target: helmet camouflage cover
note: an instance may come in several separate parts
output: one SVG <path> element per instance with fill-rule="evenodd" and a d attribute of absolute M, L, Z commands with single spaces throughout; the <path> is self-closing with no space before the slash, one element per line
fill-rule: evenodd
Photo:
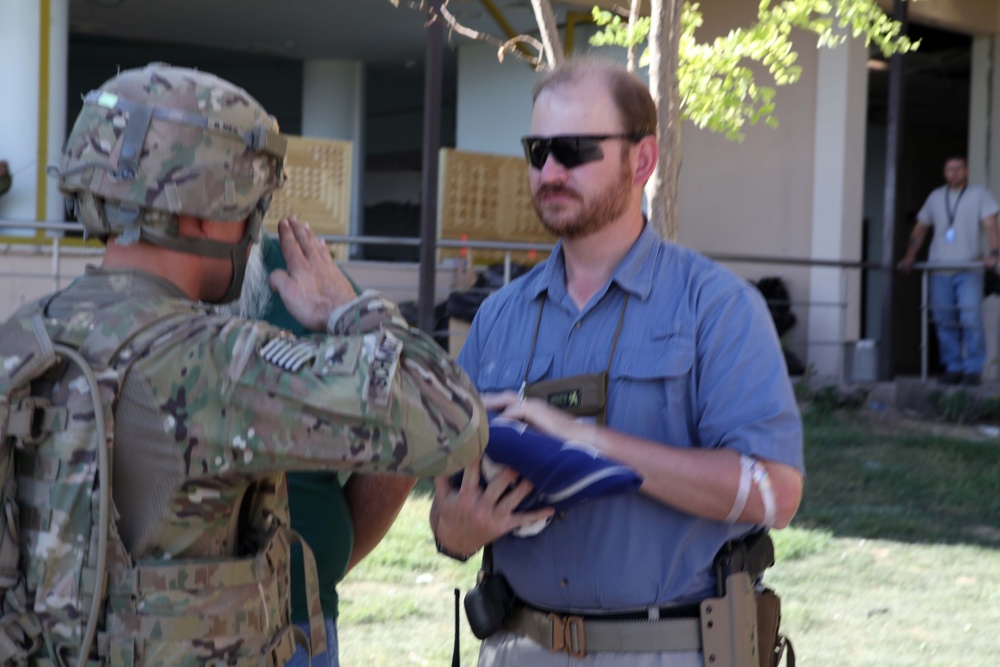
<path fill-rule="evenodd" d="M 156 63 L 143 68 L 124 71 L 84 97 L 84 106 L 67 140 L 59 173 L 59 188 L 76 202 L 78 217 L 88 231 L 103 237 L 112 234 L 126 234 L 125 244 L 137 240 L 140 228 L 154 227 L 172 237 L 178 214 L 219 221 L 241 221 L 250 217 L 257 229 L 273 191 L 282 186 L 285 143 L 275 119 L 245 90 L 209 73 Z"/>

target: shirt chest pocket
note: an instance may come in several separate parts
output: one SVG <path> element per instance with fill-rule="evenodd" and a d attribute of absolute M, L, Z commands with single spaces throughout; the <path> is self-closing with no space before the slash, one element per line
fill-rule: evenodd
<path fill-rule="evenodd" d="M 695 349 L 692 337 L 678 333 L 655 335 L 649 343 L 641 347 L 619 351 L 614 362 L 610 380 L 609 401 L 613 407 L 624 408 L 631 419 L 647 420 L 651 423 L 665 419 L 669 413 L 683 414 L 690 390 L 690 383 L 695 361 Z"/>
<path fill-rule="evenodd" d="M 519 390 L 525 378 L 525 373 L 529 366 L 529 358 L 525 355 L 502 358 L 482 364 L 479 376 L 476 380 L 477 387 L 480 392 L 490 393 L 511 390 L 515 391 Z M 552 365 L 552 354 L 536 353 L 530 360 L 530 368 L 527 380 L 529 384 L 548 376 Z"/>

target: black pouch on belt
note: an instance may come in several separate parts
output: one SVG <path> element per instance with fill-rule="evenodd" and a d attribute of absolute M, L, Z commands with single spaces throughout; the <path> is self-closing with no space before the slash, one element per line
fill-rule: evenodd
<path fill-rule="evenodd" d="M 464 604 L 470 627 L 474 635 L 481 640 L 490 636 L 503 628 L 513 611 L 515 600 L 513 591 L 503 575 L 490 572 L 482 572 L 478 582 L 465 596 Z"/>

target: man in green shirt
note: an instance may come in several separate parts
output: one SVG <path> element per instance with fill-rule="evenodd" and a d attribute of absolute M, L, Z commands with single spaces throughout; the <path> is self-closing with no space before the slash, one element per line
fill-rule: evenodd
<path fill-rule="evenodd" d="M 316 558 L 327 637 L 327 652 L 313 657 L 310 667 L 339 667 L 337 632 L 338 597 L 336 587 L 349 570 L 369 554 L 385 535 L 398 514 L 416 479 L 373 474 L 346 473 L 343 477 L 336 472 L 316 471 L 288 474 L 289 501 L 293 528 L 299 532 L 312 549 Z M 267 287 L 267 276 L 276 269 L 286 268 L 280 245 L 275 238 L 265 236 L 261 244 L 262 262 L 251 261 L 246 282 Z M 263 313 L 247 313 L 300 335 L 308 333 L 287 311 L 278 293 L 267 288 L 266 302 L 259 291 L 257 303 L 267 303 Z M 296 546 L 293 550 L 291 587 L 292 591 L 292 621 L 308 629 L 308 619 L 301 551 Z M 306 653 L 300 648 L 287 665 L 297 667 L 306 667 Z M 258 277 L 253 277 L 255 263 Z"/>

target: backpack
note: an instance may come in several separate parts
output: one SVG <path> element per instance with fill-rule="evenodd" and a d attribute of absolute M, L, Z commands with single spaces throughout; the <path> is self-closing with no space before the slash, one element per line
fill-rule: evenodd
<path fill-rule="evenodd" d="M 17 464 L 18 453 L 30 450 L 51 431 L 66 427 L 69 416 L 67 408 L 53 407 L 48 400 L 31 394 L 32 382 L 40 378 L 60 362 L 58 354 L 78 366 L 87 384 L 98 435 L 105 435 L 104 409 L 101 405 L 97 382 L 85 360 L 73 350 L 53 343 L 46 330 L 39 310 L 30 317 L 15 317 L 0 325 L 0 338 L 8 350 L 16 350 L 11 356 L 0 357 L 0 497 L 4 506 L 0 517 L 0 660 L 5 664 L 26 664 L 28 658 L 38 651 L 43 641 L 49 642 L 33 609 L 28 609 L 27 568 L 21 561 L 21 539 L 22 519 L 18 501 Z M 97 459 L 99 474 L 98 504 L 99 512 L 98 525 L 107 528 L 110 510 L 109 469 L 107 448 L 99 446 Z M 97 576 L 84 632 L 77 653 L 86 656 L 96 634 L 105 578 Z M 107 529 L 97 539 L 97 572 L 103 571 L 107 550 Z"/>
<path fill-rule="evenodd" d="M 301 539 L 289 527 L 257 528 L 262 541 L 246 556 L 222 559 L 134 562 L 121 540 L 111 493 L 111 463 L 116 399 L 134 358 L 120 347 L 88 361 L 94 351 L 86 341 L 96 331 L 84 320 L 69 322 L 50 334 L 39 305 L 25 307 L 0 326 L 0 496 L 0 665 L 98 666 L 127 667 L 143 664 L 197 665 L 209 664 L 272 667 L 284 664 L 299 644 L 319 653 L 325 650 L 315 559 L 303 542 L 311 628 L 308 635 L 289 623 L 287 567 L 290 544 Z M 134 333 L 131 341 L 142 348 L 163 339 L 187 313 L 172 311 L 155 315 Z M 248 506 L 248 521 L 256 525 L 274 514 L 275 483 L 284 485 L 284 474 L 273 480 L 261 481 Z"/>

